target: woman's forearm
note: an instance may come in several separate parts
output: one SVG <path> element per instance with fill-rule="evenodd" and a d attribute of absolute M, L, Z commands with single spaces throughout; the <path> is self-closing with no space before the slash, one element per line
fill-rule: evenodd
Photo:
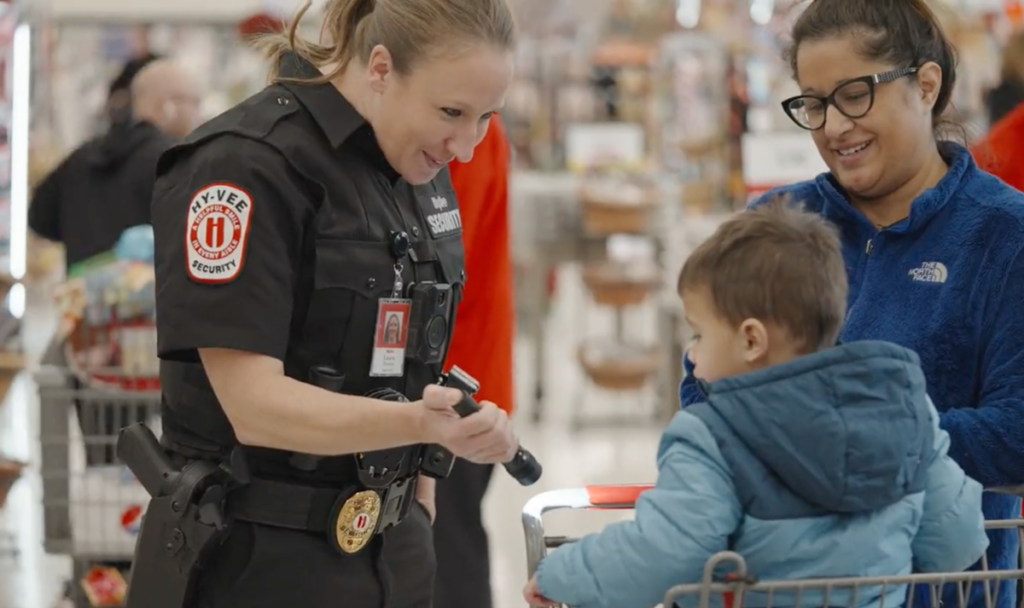
<path fill-rule="evenodd" d="M 389 402 L 335 393 L 286 377 L 279 361 L 270 357 L 220 349 L 202 349 L 201 357 L 211 383 L 240 443 L 247 445 L 327 456 L 377 450 L 431 441 L 424 434 L 419 414 L 423 410 L 409 403 Z"/>
<path fill-rule="evenodd" d="M 1024 483 L 1024 402 L 1017 398 L 1005 398 L 986 401 L 976 408 L 951 409 L 940 415 L 940 426 L 949 433 L 951 442 L 949 454 L 969 476 L 981 483 L 986 488 L 1013 486 Z"/>
<path fill-rule="evenodd" d="M 262 390 L 255 390 L 241 407 L 250 411 L 241 417 L 244 421 L 245 439 L 239 434 L 239 440 L 249 445 L 322 455 L 332 455 L 371 451 L 419 443 L 423 441 L 413 415 L 418 408 L 407 403 L 374 400 L 362 397 L 334 393 L 284 376 L 261 381 Z"/>

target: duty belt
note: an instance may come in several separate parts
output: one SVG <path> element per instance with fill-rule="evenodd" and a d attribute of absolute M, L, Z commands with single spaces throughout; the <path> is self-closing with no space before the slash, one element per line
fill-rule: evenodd
<path fill-rule="evenodd" d="M 361 484 L 346 484 L 341 488 L 326 488 L 253 478 L 245 486 L 234 491 L 228 496 L 226 511 L 228 516 L 238 520 L 269 526 L 325 535 L 329 543 L 343 554 L 350 555 L 358 553 L 368 545 L 374 536 L 402 522 L 414 503 L 417 476 L 398 478 L 386 487 L 369 488 Z"/>

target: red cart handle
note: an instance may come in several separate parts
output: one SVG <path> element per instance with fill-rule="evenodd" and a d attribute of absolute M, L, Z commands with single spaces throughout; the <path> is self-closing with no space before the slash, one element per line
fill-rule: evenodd
<path fill-rule="evenodd" d="M 590 485 L 585 488 L 589 498 L 590 510 L 618 510 L 633 509 L 641 493 L 653 488 L 654 484 L 629 484 L 627 485 Z"/>

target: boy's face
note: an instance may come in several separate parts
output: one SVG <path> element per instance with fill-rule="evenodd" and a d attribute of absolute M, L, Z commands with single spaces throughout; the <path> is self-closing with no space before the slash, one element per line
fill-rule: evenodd
<path fill-rule="evenodd" d="M 681 295 L 684 307 L 686 320 L 695 334 L 687 353 L 695 368 L 694 372 L 697 378 L 710 382 L 723 378 L 743 373 L 751 369 L 749 341 L 742 327 L 733 327 L 717 314 L 712 299 L 706 289 L 685 290 Z"/>

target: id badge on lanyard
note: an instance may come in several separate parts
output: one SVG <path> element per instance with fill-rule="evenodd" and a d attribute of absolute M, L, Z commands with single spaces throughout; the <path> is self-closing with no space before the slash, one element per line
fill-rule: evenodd
<path fill-rule="evenodd" d="M 404 364 L 411 308 L 411 300 L 402 297 L 403 284 L 401 274 L 404 266 L 398 262 L 394 265 L 395 273 L 395 281 L 390 298 L 379 299 L 371 364 L 369 373 L 370 377 L 401 377 L 404 373 Z"/>

